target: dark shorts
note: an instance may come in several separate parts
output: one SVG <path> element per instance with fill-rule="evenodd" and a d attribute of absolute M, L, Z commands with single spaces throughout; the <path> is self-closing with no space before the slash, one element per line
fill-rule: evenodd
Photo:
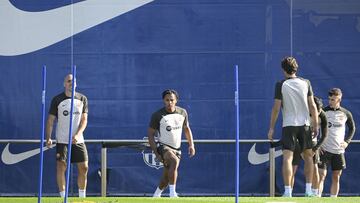
<path fill-rule="evenodd" d="M 88 154 L 87 149 L 85 143 L 81 143 L 77 144 L 72 144 L 71 149 L 71 163 L 78 163 L 86 161 L 88 161 Z M 59 161 L 67 161 L 68 145 L 69 144 L 63 144 L 60 143 L 56 144 L 56 159 Z"/>
<path fill-rule="evenodd" d="M 282 136 L 281 140 L 283 148 L 283 150 L 289 150 L 294 152 L 296 148 L 297 143 L 298 143 L 300 148 L 300 152 L 304 151 L 306 149 L 311 149 L 312 147 L 312 140 L 311 131 L 309 126 L 286 126 L 288 127 L 283 127 L 282 132 Z"/>
<path fill-rule="evenodd" d="M 344 154 L 335 154 L 325 151 L 324 153 L 320 155 L 320 162 L 318 163 L 318 167 L 321 169 L 327 169 L 328 166 L 331 165 L 331 169 L 334 171 L 335 170 L 341 170 L 346 168 L 346 163 Z"/>
<path fill-rule="evenodd" d="M 164 159 L 164 155 L 167 151 L 171 151 L 172 152 L 180 159 L 181 159 L 181 150 L 179 149 L 174 148 L 170 146 L 160 143 L 157 143 L 157 152 L 161 155 L 162 159 Z"/>
<path fill-rule="evenodd" d="M 302 158 L 301 155 L 300 145 L 297 143 L 295 147 L 295 149 L 293 153 L 293 158 L 292 165 L 299 165 L 300 162 Z M 319 163 L 320 159 L 319 152 L 319 150 L 316 150 L 313 159 L 314 164 L 315 164 Z M 313 140 L 312 145 L 313 147 L 316 146 L 317 142 L 314 142 Z"/>

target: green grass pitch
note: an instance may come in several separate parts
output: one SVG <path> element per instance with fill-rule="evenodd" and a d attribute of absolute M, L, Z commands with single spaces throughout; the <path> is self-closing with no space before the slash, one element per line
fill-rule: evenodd
<path fill-rule="evenodd" d="M 235 197 L 182 197 L 174 199 L 166 198 L 134 197 L 96 197 L 78 198 L 70 197 L 68 200 L 69 203 L 235 203 Z M 323 198 L 309 197 L 283 198 L 279 197 L 275 198 L 265 197 L 240 197 L 239 200 L 240 203 L 304 203 L 356 203 L 360 202 L 360 197 L 340 197 L 336 198 L 322 197 Z M 38 199 L 35 197 L 0 197 L 0 203 L 37 203 Z M 62 203 L 64 198 L 47 197 L 42 197 L 42 203 Z"/>

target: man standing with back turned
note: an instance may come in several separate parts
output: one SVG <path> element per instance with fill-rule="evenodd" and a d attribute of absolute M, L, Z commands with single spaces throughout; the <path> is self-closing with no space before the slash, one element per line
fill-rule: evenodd
<path fill-rule="evenodd" d="M 283 148 L 283 162 L 282 171 L 285 190 L 283 196 L 288 197 L 292 197 L 291 178 L 293 173 L 292 168 L 293 153 L 297 142 L 299 143 L 301 151 L 303 152 L 305 165 L 304 167 L 304 171 L 306 178 L 306 185 L 305 196 L 313 196 L 311 189 L 313 173 L 313 157 L 314 153 L 312 150 L 312 134 L 316 137 L 318 126 L 318 116 L 312 116 L 312 133 L 310 126 L 310 115 L 318 115 L 313 96 L 312 88 L 309 80 L 296 76 L 298 65 L 295 58 L 291 57 L 285 57 L 281 63 L 285 79 L 276 83 L 274 103 L 271 115 L 270 127 L 268 133 L 268 139 L 273 140 L 274 128 L 281 108 L 282 110 L 283 119 L 282 130 L 282 136 L 281 140 Z"/>
<path fill-rule="evenodd" d="M 65 197 L 65 173 L 67 166 L 67 149 L 69 141 L 69 132 L 70 116 L 73 76 L 69 73 L 64 80 L 64 92 L 56 96 L 52 99 L 47 122 L 46 129 L 46 143 L 48 147 L 52 144 L 51 136 L 53 129 L 54 122 L 57 118 L 56 133 L 56 137 L 57 145 L 56 143 L 57 177 L 57 181 L 59 192 L 61 197 Z M 88 170 L 88 155 L 86 146 L 84 142 L 84 138 L 83 133 L 87 125 L 88 109 L 88 105 L 87 98 L 83 95 L 75 91 L 74 99 L 73 122 L 71 157 L 71 163 L 77 163 L 78 173 L 78 178 L 77 182 L 79 191 L 79 197 L 86 197 L 87 174 Z M 74 83 L 76 87 L 76 82 L 74 82 Z"/>
<path fill-rule="evenodd" d="M 160 160 L 164 165 L 163 174 L 158 187 L 152 197 L 160 197 L 164 189 L 169 185 L 170 197 L 178 197 L 176 190 L 176 184 L 178 172 L 177 171 L 179 166 L 181 155 L 181 151 L 180 151 L 182 131 L 184 128 L 184 132 L 189 145 L 188 150 L 189 156 L 191 157 L 195 155 L 195 149 L 192 134 L 188 120 L 188 115 L 185 109 L 176 106 L 179 96 L 175 90 L 170 89 L 163 91 L 162 96 L 165 107 L 161 108 L 152 115 L 148 130 L 148 135 L 149 143 L 158 160 Z M 158 133 L 158 143 L 155 142 L 155 134 Z"/>

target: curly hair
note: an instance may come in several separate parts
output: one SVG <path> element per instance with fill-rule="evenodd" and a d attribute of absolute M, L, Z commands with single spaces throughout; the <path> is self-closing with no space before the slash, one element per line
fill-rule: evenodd
<path fill-rule="evenodd" d="M 179 99 L 179 96 L 176 90 L 170 89 L 166 89 L 168 90 L 163 91 L 162 95 L 162 99 L 164 99 L 167 94 L 174 94 L 175 95 L 177 100 Z"/>
<path fill-rule="evenodd" d="M 292 74 L 296 73 L 298 69 L 298 65 L 296 59 L 293 57 L 288 57 L 290 56 L 286 57 L 281 61 L 281 66 L 284 71 L 288 74 Z"/>

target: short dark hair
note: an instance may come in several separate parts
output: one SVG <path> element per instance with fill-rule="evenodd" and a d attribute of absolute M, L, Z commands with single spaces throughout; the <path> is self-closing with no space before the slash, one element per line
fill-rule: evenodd
<path fill-rule="evenodd" d="M 166 89 L 168 90 L 163 91 L 162 95 L 162 99 L 164 99 L 166 95 L 170 94 L 174 94 L 175 95 L 177 100 L 179 99 L 179 96 L 176 90 L 170 89 Z"/>
<path fill-rule="evenodd" d="M 315 96 L 314 97 L 314 101 L 316 105 L 318 111 L 320 111 L 322 109 L 323 105 L 322 99 Z"/>
<path fill-rule="evenodd" d="M 333 88 L 329 90 L 328 95 L 331 96 L 340 96 L 341 97 L 342 96 L 342 92 L 340 88 Z"/>
<path fill-rule="evenodd" d="M 296 73 L 298 69 L 298 65 L 295 58 L 293 57 L 288 56 L 284 58 L 281 62 L 281 66 L 284 71 L 288 74 L 292 74 Z"/>

